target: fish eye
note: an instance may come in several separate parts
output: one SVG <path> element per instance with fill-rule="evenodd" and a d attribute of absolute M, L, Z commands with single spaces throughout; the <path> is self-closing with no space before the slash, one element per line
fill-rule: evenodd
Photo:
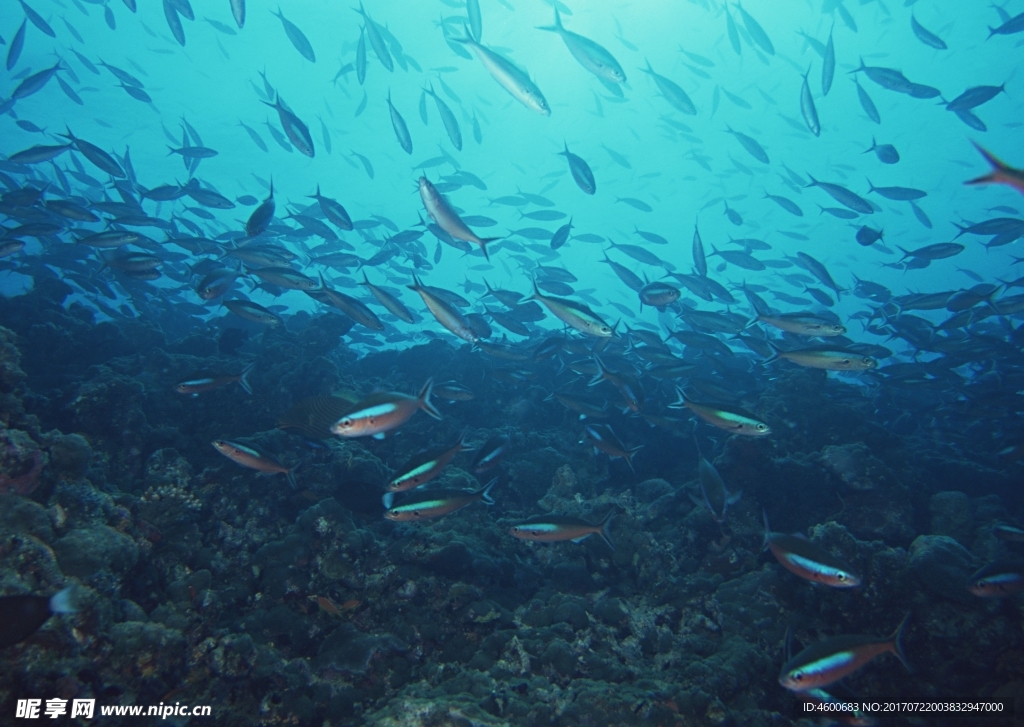
<path fill-rule="evenodd" d="M 799 672 L 795 672 L 792 676 L 793 681 L 799 682 L 803 680 L 804 676 L 803 673 L 798 671 Z"/>
<path fill-rule="evenodd" d="M 339 421 L 339 426 L 343 428 L 350 428 L 352 425 L 352 421 L 350 418 L 346 418 Z"/>
<path fill-rule="evenodd" d="M 837 577 L 838 581 L 845 581 L 847 576 L 843 573 L 839 573 Z"/>
<path fill-rule="evenodd" d="M 757 431 L 763 431 L 767 429 L 767 425 L 763 424 L 764 423 L 759 423 L 756 428 L 759 430 Z"/>
<path fill-rule="evenodd" d="M 413 511 L 411 514 L 416 517 L 417 517 L 420 515 L 420 511 Z"/>

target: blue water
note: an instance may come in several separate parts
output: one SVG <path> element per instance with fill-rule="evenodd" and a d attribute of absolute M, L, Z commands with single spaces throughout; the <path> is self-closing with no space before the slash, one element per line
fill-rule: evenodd
<path fill-rule="evenodd" d="M 338 1 L 247 2 L 243 28 L 226 0 L 157 1 L 0 0 L 0 52 L 9 62 L 0 86 L 3 228 L 44 221 L 60 229 L 2 236 L 0 325 L 16 332 L 4 354 L 28 376 L 3 385 L 27 403 L 4 414 L 1 436 L 20 466 L 1 462 L 0 490 L 71 510 L 73 532 L 99 520 L 143 545 L 131 567 L 73 574 L 107 604 L 103 624 L 79 622 L 90 635 L 147 617 L 192 642 L 249 633 L 263 652 L 315 675 L 277 682 L 251 664 L 237 672 L 197 657 L 192 674 L 157 661 L 158 686 L 126 676 L 117 692 L 151 704 L 216 670 L 207 700 L 234 676 L 253 680 L 230 725 L 271 713 L 309 725 L 375 719 L 414 698 L 437 705 L 475 703 L 483 718 L 519 723 L 598 724 L 600 716 L 559 717 L 551 684 L 584 702 L 597 691 L 614 695 L 613 722 L 795 723 L 800 702 L 777 683 L 785 624 L 804 642 L 845 633 L 888 634 L 912 610 L 910 661 L 925 668 L 907 690 L 917 698 L 1014 701 L 1022 679 L 1012 602 L 968 594 L 968 576 L 986 563 L 1018 560 L 995 526 L 1020 524 L 1020 379 L 1019 238 L 1002 245 L 958 229 L 996 218 L 1021 218 L 1021 190 L 1005 184 L 964 184 L 992 171 L 980 149 L 1020 167 L 1022 4 L 861 1 L 556 2 L 563 27 L 613 55 L 626 81 L 599 80 L 552 31 L 555 7 L 539 0 L 480 0 L 481 44 L 521 69 L 547 100 L 549 116 L 514 99 L 461 40 L 471 31 L 463 1 L 370 1 L 364 11 L 381 30 L 394 70 L 384 67 L 358 10 Z M 535 266 L 562 267 L 577 279 L 559 296 L 582 303 L 616 332 L 611 341 L 575 333 L 555 359 L 532 358 L 535 344 L 566 329 L 549 311 L 523 337 L 497 326 L 489 340 L 515 343 L 525 361 L 494 359 L 449 334 L 409 285 L 417 279 L 470 299 L 462 315 L 506 308 L 484 294 L 484 283 L 526 295 L 550 278 Z M 500 432 L 513 439 L 492 509 L 473 507 L 435 522 L 391 526 L 381 516 L 379 481 L 419 451 L 451 446 L 463 429 L 479 444 Z M 278 417 L 308 396 L 335 394 L 357 401 L 379 387 L 412 395 L 429 377 L 473 388 L 475 402 L 445 403 L 441 424 L 417 412 L 402 439 L 302 441 L 274 429 Z M 322 352 L 302 336 L 315 316 L 343 316 L 307 295 L 240 276 L 223 296 L 202 300 L 195 286 L 232 247 L 268 243 L 294 254 L 293 270 L 360 299 L 384 322 L 380 333 L 358 325 Z M 872 570 L 872 590 L 852 594 L 798 582 L 761 553 L 762 512 Z M 111 253 L 74 242 L 119 223 L 79 223 L 43 212 L 42 200 L 13 203 L 20 190 L 83 205 L 125 201 L 166 226 L 122 226 L 148 237 Z M 659 378 L 626 327 L 670 334 L 700 327 L 683 322 L 691 310 L 734 314 L 752 323 L 741 331 L 705 329 L 731 356 L 669 341 L 686 373 Z M 622 508 L 615 557 L 599 539 L 528 547 L 506 535 L 509 525 L 550 509 L 598 523 L 612 506 Z M 581 422 L 547 395 L 570 392 L 600 405 L 635 461 L 595 454 Z M 784 349 L 828 346 L 875 357 L 868 372 L 826 373 L 767 358 L 766 337 Z M 218 457 L 209 440 L 239 438 L 297 469 L 297 492 Z M 25 473 L 35 446 L 58 462 L 49 429 L 82 434 L 92 448 L 92 468 L 76 475 Z M 679 395 L 754 411 L 771 425 L 771 438 L 746 438 L 672 405 Z M 39 164 L 9 160 L 34 146 L 67 144 L 67 132 L 113 155 L 128 176 L 118 183 L 73 148 Z M 423 175 L 488 246 L 448 240 L 417 191 Z M 139 509 L 173 467 L 171 479 L 197 498 L 181 521 L 158 523 Z M 799 337 L 752 320 L 768 313 L 806 313 L 847 328 L 840 338 Z M 192 375 L 234 375 L 256 360 L 252 398 L 235 385 L 185 401 L 171 387 Z M 325 216 L 310 197 L 317 189 L 345 207 L 357 229 L 307 235 L 289 215 Z M 694 435 L 737 499 L 726 516 L 701 500 Z M 236 203 L 231 210 L 146 198 L 147 190 L 194 180 Z M 682 288 L 680 300 L 660 309 L 644 304 L 604 261 L 606 256 L 642 278 Z M 937 330 L 956 308 L 916 309 L 910 294 L 953 293 L 984 285 L 967 321 Z M 703 300 L 679 283 L 695 270 L 695 228 L 707 254 L 708 276 L 731 292 L 736 303 Z M 102 255 L 144 251 L 161 258 L 152 280 L 135 280 L 102 264 Z M 279 146 L 278 99 L 309 129 L 314 155 Z M 590 386 L 595 352 L 646 394 L 634 408 L 607 382 Z M 904 672 L 886 656 L 852 692 L 881 700 Z M 285 318 L 277 333 L 234 316 L 220 302 L 247 298 Z M 361 286 L 364 272 L 417 315 L 412 325 L 389 314 Z M 346 249 L 366 261 L 390 244 L 398 253 L 381 265 L 329 267 L 312 258 Z M 65 278 L 71 292 L 34 321 L 32 295 L 51 277 Z M 276 214 L 269 231 L 250 241 L 243 230 L 272 183 Z M 54 674 L 74 674 L 67 637 L 61 653 L 19 651 L 19 669 L 52 657 Z M 976 87 L 1000 87 L 965 120 L 946 105 Z M 916 268 L 904 252 L 951 241 L 964 247 Z M 660 91 L 647 65 L 689 96 L 694 114 L 678 109 Z M 63 581 L 11 579 L 4 594 L 55 591 Z M 428 87 L 451 109 L 461 131 L 462 149 L 452 143 Z M 447 485 L 475 490 L 489 479 L 466 462 Z M 534 673 L 511 671 L 513 630 L 534 660 Z M 573 181 L 566 148 L 593 171 L 593 195 Z M 79 694 L 98 694 L 115 680 L 113 667 L 90 681 L 79 673 Z M 103 62 L 130 74 L 151 102 L 130 96 Z M 807 270 L 798 252 L 820 261 L 840 290 L 831 290 Z M 173 618 L 202 612 L 196 593 L 218 599 L 201 627 Z M 751 271 L 715 253 L 744 250 L 769 267 Z M 60 61 L 55 76 L 31 94 L 18 84 Z M 235 327 L 249 336 L 241 351 L 211 343 Z M 832 39 L 836 67 L 826 95 L 821 49 Z M 401 147 L 387 98 L 409 129 L 411 153 Z M 858 281 L 880 284 L 897 303 L 868 299 Z M 196 163 L 170 150 L 184 145 L 215 151 Z M 310 45 L 315 62 L 290 38 L 279 10 Z M 640 262 L 614 245 L 640 246 L 659 260 Z M 883 164 L 872 144 L 895 146 L 900 161 Z M 572 219 L 568 242 L 553 250 L 550 237 Z M 175 237 L 205 237 L 201 252 L 172 242 Z M 138 321 L 165 338 L 147 348 Z M 764 299 L 772 311 L 753 309 L 744 289 Z M 857 82 L 878 112 L 876 123 L 858 96 Z M 857 231 L 882 233 L 871 245 L 858 244 Z M 614 665 L 601 670 L 587 661 L 592 651 Z M 167 14 L 179 18 L 185 43 L 175 38 Z M 820 130 L 800 95 L 806 82 Z M 813 179 L 848 195 L 844 206 Z M 201 540 L 205 556 L 179 554 Z M 625 702 L 648 699 L 630 718 Z"/>

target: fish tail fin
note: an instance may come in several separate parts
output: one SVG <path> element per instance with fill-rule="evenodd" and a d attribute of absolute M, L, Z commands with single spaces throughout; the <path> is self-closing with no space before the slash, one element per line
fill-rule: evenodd
<path fill-rule="evenodd" d="M 299 464 L 296 465 L 288 469 L 286 473 L 286 478 L 288 482 L 289 486 L 293 491 L 298 489 L 297 482 L 295 475 L 295 471 L 299 468 Z"/>
<path fill-rule="evenodd" d="M 462 451 L 472 451 L 477 448 L 469 443 L 468 438 L 470 433 L 470 429 L 466 427 L 460 435 L 460 439 L 458 445 Z"/>
<path fill-rule="evenodd" d="M 610 534 L 610 524 L 615 515 L 619 513 L 617 508 L 612 508 L 602 521 L 599 524 L 598 534 L 613 552 L 615 550 L 615 546 Z"/>
<path fill-rule="evenodd" d="M 854 74 L 863 71 L 866 67 L 864 63 L 863 57 L 860 57 L 859 61 L 860 63 L 859 67 L 849 72 L 850 74 Z"/>
<path fill-rule="evenodd" d="M 1002 181 L 1005 173 L 1010 168 L 1004 162 L 975 142 L 971 141 L 974 146 L 990 165 L 992 169 L 989 174 L 966 181 L 964 185 L 970 185 L 994 183 L 998 183 Z"/>
<path fill-rule="evenodd" d="M 490 237 L 486 238 L 481 238 L 481 242 L 480 246 L 483 253 L 485 257 L 485 259 L 489 261 L 489 252 L 487 249 L 486 245 L 490 243 L 501 239 L 501 237 Z"/>
<path fill-rule="evenodd" d="M 488 482 L 479 492 L 482 502 L 489 506 L 493 506 L 495 502 L 490 493 L 493 488 L 498 482 L 499 478 L 495 477 Z"/>
<path fill-rule="evenodd" d="M 243 371 L 238 382 L 248 394 L 252 395 L 253 393 L 250 383 L 248 379 L 249 375 L 255 367 L 255 363 L 250 363 Z"/>
<path fill-rule="evenodd" d="M 871 147 L 863 152 L 863 153 L 867 153 L 871 152 L 875 150 L 877 146 L 876 138 L 872 135 L 872 143 Z"/>
<path fill-rule="evenodd" d="M 364 281 L 363 285 L 370 285 L 367 275 L 364 269 L 361 268 L 361 272 L 363 273 Z"/>
<path fill-rule="evenodd" d="M 677 386 L 676 389 L 677 400 L 668 406 L 670 408 L 674 408 L 676 409 L 685 407 L 688 401 L 682 389 Z"/>
<path fill-rule="evenodd" d="M 633 463 L 633 458 L 645 445 L 639 445 L 632 449 L 628 450 L 624 457 L 631 470 L 631 471 L 635 473 L 635 469 Z"/>
<path fill-rule="evenodd" d="M 781 350 L 771 341 L 766 341 L 767 345 L 771 348 L 773 352 L 771 356 L 763 361 L 761 362 L 764 366 L 777 360 L 781 357 Z"/>
<path fill-rule="evenodd" d="M 761 550 L 767 549 L 769 541 L 769 536 L 771 531 L 767 514 L 766 510 L 762 510 L 764 529 L 764 535 Z"/>
<path fill-rule="evenodd" d="M 438 420 L 442 419 L 442 415 L 433 404 L 431 401 L 431 396 L 434 383 L 433 378 L 429 378 L 419 393 L 418 398 L 420 403 L 420 407 L 430 416 Z"/>
<path fill-rule="evenodd" d="M 560 17 L 559 11 L 556 4 L 554 8 L 555 12 L 555 20 L 554 25 L 548 26 L 536 26 L 538 29 L 551 32 L 560 32 L 563 28 Z"/>
<path fill-rule="evenodd" d="M 890 638 L 893 646 L 893 652 L 910 674 L 915 672 L 906 657 L 903 646 L 903 639 L 907 625 L 912 615 L 912 612 L 908 612 L 896 630 Z"/>
<path fill-rule="evenodd" d="M 394 501 L 395 492 L 386 492 L 382 497 L 382 502 L 383 506 L 386 510 L 390 510 Z"/>
<path fill-rule="evenodd" d="M 609 378 L 610 377 L 610 373 L 601 360 L 595 353 L 592 357 L 597 364 L 598 368 L 598 371 L 588 384 L 588 386 L 594 386 Z"/>
<path fill-rule="evenodd" d="M 49 605 L 49 609 L 53 614 L 62 613 L 68 613 L 66 614 L 78 613 L 78 609 L 72 597 L 76 587 L 74 584 L 63 589 L 50 598 Z"/>

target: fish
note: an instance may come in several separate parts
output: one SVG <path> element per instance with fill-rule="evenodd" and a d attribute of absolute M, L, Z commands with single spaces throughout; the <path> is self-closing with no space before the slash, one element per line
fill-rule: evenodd
<path fill-rule="evenodd" d="M 1024 170 L 1011 167 L 974 142 L 975 147 L 993 169 L 990 173 L 964 182 L 965 185 L 997 184 L 1003 184 L 1011 187 L 1024 194 Z"/>
<path fill-rule="evenodd" d="M 766 512 L 763 514 L 765 530 L 763 548 L 768 549 L 782 566 L 799 577 L 812 582 L 836 588 L 855 588 L 860 586 L 862 581 L 847 565 L 801 535 L 791 535 L 771 532 Z"/>
<path fill-rule="evenodd" d="M 196 397 L 202 393 L 237 383 L 249 394 L 253 393 L 248 377 L 256 364 L 250 364 L 238 375 L 194 377 L 180 382 L 174 386 L 174 390 L 180 394 Z"/>
<path fill-rule="evenodd" d="M 382 288 L 369 282 L 368 278 L 364 269 L 363 273 L 364 281 L 360 285 L 366 285 L 372 294 L 387 310 L 400 319 L 408 323 L 414 323 L 415 319 L 412 314 L 397 297 L 392 295 Z"/>
<path fill-rule="evenodd" d="M 474 449 L 468 443 L 464 434 L 455 445 L 444 450 L 424 452 L 419 453 L 398 469 L 385 486 L 389 493 L 405 491 L 420 487 L 439 475 L 460 452 Z"/>
<path fill-rule="evenodd" d="M 438 112 L 452 145 L 458 150 L 462 150 L 462 134 L 457 120 L 454 114 L 444 101 L 438 97 L 431 86 L 423 91 L 428 94 L 434 99 Z"/>
<path fill-rule="evenodd" d="M 736 131 L 727 125 L 726 133 L 733 135 L 740 143 L 749 154 L 759 161 L 765 164 L 770 163 L 769 157 L 759 142 L 747 135 Z"/>
<path fill-rule="evenodd" d="M 396 137 L 403 150 L 408 154 L 412 154 L 413 146 L 412 140 L 408 128 L 404 119 L 392 103 L 390 89 L 386 101 L 388 106 L 393 129 Z"/>
<path fill-rule="evenodd" d="M 333 289 L 323 286 L 321 277 L 321 287 L 314 291 L 307 291 L 312 297 L 326 303 L 339 310 L 358 324 L 371 330 L 379 331 L 384 330 L 384 325 L 373 311 L 359 300 Z"/>
<path fill-rule="evenodd" d="M 714 465 L 703 456 L 697 443 L 698 457 L 698 472 L 700 487 L 703 499 L 703 504 L 717 523 L 721 525 L 725 523 L 729 506 L 738 502 L 743 492 L 730 493 Z"/>
<path fill-rule="evenodd" d="M 222 455 L 239 465 L 258 471 L 261 475 L 278 474 L 284 474 L 292 490 L 297 489 L 295 474 L 298 464 L 291 468 L 286 467 L 267 455 L 262 453 L 255 449 L 239 443 L 221 439 L 212 441 L 212 446 Z"/>
<path fill-rule="evenodd" d="M 428 215 L 442 230 L 453 238 L 478 245 L 485 258 L 489 260 L 489 254 L 486 244 L 502 238 L 497 237 L 481 238 L 474 233 L 465 223 L 447 200 L 425 176 L 420 176 L 418 186 L 421 200 Z"/>
<path fill-rule="evenodd" d="M 806 124 L 808 128 L 815 137 L 820 136 L 821 128 L 819 117 L 810 88 L 809 81 L 809 75 L 811 68 L 809 65 L 807 73 L 804 76 L 801 90 L 800 101 L 801 111 Z"/>
<path fill-rule="evenodd" d="M 585 194 L 592 195 L 596 193 L 596 182 L 593 174 L 587 162 L 577 155 L 570 152 L 566 143 L 564 146 L 564 151 L 557 153 L 566 157 L 573 178 L 577 185 Z"/>
<path fill-rule="evenodd" d="M 771 428 L 763 421 L 754 415 L 739 408 L 724 404 L 698 403 L 687 398 L 682 390 L 676 387 L 677 401 L 667 406 L 674 409 L 685 408 L 690 409 L 696 416 L 715 427 L 744 436 L 759 437 L 771 434 Z"/>
<path fill-rule="evenodd" d="M 911 17 L 911 25 L 914 35 L 924 44 L 935 49 L 944 50 L 948 48 L 947 44 L 939 37 L 925 28 L 916 19 L 916 17 L 912 12 Z"/>
<path fill-rule="evenodd" d="M 771 56 L 775 54 L 774 46 L 767 34 L 756 20 L 737 2 L 735 5 L 739 12 L 745 27 L 750 37 L 767 55 Z"/>
<path fill-rule="evenodd" d="M 534 294 L 528 299 L 537 301 L 543 305 L 557 318 L 576 330 L 589 336 L 600 338 L 609 338 L 615 336 L 615 330 L 585 305 L 570 300 L 542 295 L 534 279 L 533 284 Z"/>
<path fill-rule="evenodd" d="M 315 156 L 313 140 L 307 125 L 289 109 L 284 106 L 279 94 L 275 97 L 275 103 L 260 102 L 278 111 L 279 120 L 289 141 L 304 155 L 311 158 Z"/>
<path fill-rule="evenodd" d="M 601 424 L 589 424 L 584 427 L 586 439 L 598 450 L 613 458 L 623 458 L 631 469 L 634 473 L 633 457 L 645 446 L 641 444 L 632 448 L 627 448 L 615 434 L 610 426 Z"/>
<path fill-rule="evenodd" d="M 648 74 L 654 81 L 657 88 L 673 108 L 687 115 L 697 115 L 697 110 L 690 97 L 680 86 L 670 79 L 655 72 L 650 64 L 649 60 L 645 59 L 646 69 L 639 69 L 643 72 Z"/>
<path fill-rule="evenodd" d="M 834 26 L 830 31 L 829 37 L 822 54 L 823 59 L 821 79 L 822 96 L 827 96 L 831 88 L 833 82 L 835 69 L 835 55 L 833 39 Z"/>
<path fill-rule="evenodd" d="M 293 46 L 304 58 L 312 63 L 316 62 L 315 54 L 311 44 L 303 32 L 293 23 L 284 16 L 279 6 L 277 12 L 272 12 L 275 16 L 279 18 L 288 37 Z M 243 24 L 244 22 L 244 8 L 243 10 Z M 232 8 L 234 11 L 234 5 L 232 2 Z M 238 25 L 241 27 L 242 23 Z"/>
<path fill-rule="evenodd" d="M 534 516 L 519 524 L 510 527 L 508 532 L 515 538 L 532 542 L 556 542 L 571 541 L 578 544 L 592 535 L 598 535 L 612 551 L 616 550 L 610 535 L 610 523 L 619 510 L 613 508 L 599 523 L 591 523 L 578 518 L 553 514 Z"/>
<path fill-rule="evenodd" d="M 903 652 L 902 639 L 911 614 L 907 614 L 893 634 L 883 639 L 870 636 L 845 635 L 828 638 L 811 645 L 792 658 L 783 666 L 779 679 L 781 685 L 790 690 L 800 692 L 825 687 L 857 671 L 875 658 L 885 653 L 893 653 L 908 671 L 912 671 Z"/>
<path fill-rule="evenodd" d="M 410 419 L 417 411 L 422 410 L 435 419 L 442 420 L 442 416 L 431 402 L 431 394 L 433 387 L 433 379 L 428 379 L 415 398 L 400 392 L 377 392 L 359 401 L 351 411 L 336 421 L 331 427 L 331 433 L 341 437 L 348 438 L 371 436 L 376 439 L 382 439 L 386 433 L 400 426 Z"/>
<path fill-rule="evenodd" d="M 0 597 L 0 650 L 12 646 L 28 639 L 40 629 L 53 615 L 78 613 L 78 609 L 74 601 L 76 586 L 72 585 L 67 587 L 50 597 L 25 594 Z"/>
<path fill-rule="evenodd" d="M 846 327 L 841 324 L 810 313 L 791 313 L 787 314 L 759 314 L 753 319 L 752 323 L 756 321 L 768 324 L 780 330 L 799 335 L 810 336 L 821 336 L 825 337 L 845 335 L 847 331 Z"/>
<path fill-rule="evenodd" d="M 974 595 L 986 598 L 997 598 L 1008 597 L 1024 590 L 1024 564 L 1017 562 L 998 561 L 986 565 L 970 577 L 968 581 L 968 590 Z"/>
<path fill-rule="evenodd" d="M 773 355 L 765 360 L 766 364 L 782 358 L 805 367 L 836 371 L 849 371 L 858 372 L 870 370 L 878 367 L 878 362 L 874 357 L 843 349 L 824 347 L 813 347 L 790 350 L 779 349 L 772 341 L 768 341 L 768 345 L 773 349 Z"/>
<path fill-rule="evenodd" d="M 388 507 L 384 515 L 386 519 L 398 522 L 415 522 L 444 516 L 479 501 L 489 506 L 496 504 L 490 494 L 499 478 L 494 478 L 479 490 L 471 492 L 464 490 L 425 490 L 403 499 L 399 504 Z"/>
<path fill-rule="evenodd" d="M 562 23 L 558 6 L 554 5 L 555 17 L 554 26 L 538 26 L 538 29 L 556 33 L 561 37 L 567 48 L 579 64 L 599 78 L 609 82 L 622 84 L 626 82 L 626 75 L 620 64 L 607 49 L 590 39 L 565 29 Z"/>
<path fill-rule="evenodd" d="M 525 71 L 497 53 L 470 38 L 451 38 L 451 40 L 469 47 L 495 81 L 515 99 L 531 110 L 544 116 L 550 116 L 551 110 L 543 94 Z"/>
<path fill-rule="evenodd" d="M 355 11 L 364 17 L 364 26 L 366 34 L 369 39 L 371 47 L 380 62 L 389 72 L 393 72 L 394 64 L 392 56 L 387 43 L 384 39 L 379 26 L 374 22 L 366 12 L 360 0 L 360 7 Z"/>
<path fill-rule="evenodd" d="M 239 29 L 243 29 L 246 18 L 246 0 L 230 0 L 230 5 L 233 17 Z"/>
<path fill-rule="evenodd" d="M 477 453 L 474 458 L 471 465 L 471 471 L 478 475 L 495 468 L 510 446 L 510 436 L 503 434 L 493 436 L 477 449 Z"/>
<path fill-rule="evenodd" d="M 474 392 L 468 388 L 456 382 L 452 381 L 435 385 L 433 392 L 434 396 L 451 401 L 468 401 L 475 398 Z"/>

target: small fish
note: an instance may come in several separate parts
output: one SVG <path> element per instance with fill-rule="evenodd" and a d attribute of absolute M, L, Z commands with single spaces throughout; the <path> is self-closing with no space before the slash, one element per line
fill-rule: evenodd
<path fill-rule="evenodd" d="M 52 615 L 63 613 L 70 614 L 79 612 L 74 604 L 72 595 L 76 586 L 70 586 L 50 597 L 30 595 L 16 595 L 0 597 L 0 650 L 26 640 L 38 631 Z"/>
<path fill-rule="evenodd" d="M 500 434 L 494 436 L 489 439 L 478 449 L 477 454 L 474 458 L 471 467 L 473 473 L 478 475 L 495 468 L 510 446 L 510 439 L 508 435 Z"/>
<path fill-rule="evenodd" d="M 442 416 L 430 401 L 434 381 L 429 378 L 416 397 L 397 392 L 377 392 L 361 400 L 352 411 L 336 421 L 331 427 L 332 433 L 345 438 L 372 436 L 377 439 L 383 438 L 385 433 L 402 425 L 421 409 L 434 418 L 440 420 Z"/>
<path fill-rule="evenodd" d="M 436 384 L 433 391 L 434 396 L 451 401 L 468 401 L 475 398 L 474 392 L 466 387 L 453 381 L 444 383 Z"/>
<path fill-rule="evenodd" d="M 846 327 L 841 324 L 820 317 L 810 313 L 789 313 L 791 314 L 759 315 L 753 320 L 765 323 L 778 329 L 799 335 L 810 336 L 833 336 L 844 335 L 847 331 Z"/>
<path fill-rule="evenodd" d="M 438 476 L 441 472 L 460 452 L 472 449 L 464 435 L 455 445 L 444 450 L 429 452 L 422 452 L 411 459 L 398 470 L 384 488 L 390 492 L 399 492 L 413 489 L 421 486 Z"/>
<path fill-rule="evenodd" d="M 511 527 L 508 532 L 516 538 L 533 542 L 556 542 L 571 541 L 578 544 L 595 533 L 614 551 L 614 547 L 609 530 L 611 521 L 618 511 L 613 508 L 600 523 L 593 524 L 578 518 L 551 514 L 547 515 L 534 516 L 522 523 Z"/>
<path fill-rule="evenodd" d="M 968 590 L 973 594 L 980 597 L 993 598 L 1007 597 L 1024 590 L 1024 564 L 1017 562 L 995 562 L 987 565 L 972 575 L 968 582 Z"/>
<path fill-rule="evenodd" d="M 592 171 L 586 161 L 577 155 L 572 153 L 568 149 L 567 144 L 564 144 L 564 151 L 557 154 L 565 156 L 568 162 L 570 171 L 577 185 L 585 194 L 592 195 L 596 193 L 596 182 Z"/>
<path fill-rule="evenodd" d="M 555 4 L 555 22 L 553 26 L 538 26 L 538 29 L 556 33 L 560 36 L 568 49 L 573 56 L 584 68 L 603 80 L 620 84 L 626 82 L 626 76 L 621 66 L 607 49 L 590 39 L 565 29 L 561 21 L 558 5 Z"/>
<path fill-rule="evenodd" d="M 846 635 L 829 638 L 809 646 L 790 660 L 783 666 L 779 681 L 782 686 L 793 691 L 801 692 L 825 687 L 840 680 L 858 670 L 878 656 L 888 652 L 893 653 L 908 670 L 912 672 L 903 652 L 902 638 L 911 614 L 908 614 L 893 634 L 886 639 L 869 636 Z"/>
<path fill-rule="evenodd" d="M 180 394 L 196 397 L 201 393 L 238 383 L 249 394 L 253 394 L 248 377 L 256 364 L 250 364 L 238 375 L 193 378 L 181 382 L 175 385 L 174 390 Z"/>
<path fill-rule="evenodd" d="M 427 490 L 405 499 L 399 504 L 388 508 L 384 515 L 389 520 L 400 522 L 414 522 L 443 516 L 479 501 L 487 505 L 495 504 L 489 493 L 499 479 L 495 478 L 482 488 L 473 492 L 462 490 Z"/>
<path fill-rule="evenodd" d="M 864 371 L 877 368 L 878 363 L 875 358 L 848 350 L 819 347 L 806 348 L 786 351 L 780 349 L 771 341 L 767 341 L 774 354 L 764 362 L 769 363 L 781 358 L 806 367 L 836 371 Z"/>
<path fill-rule="evenodd" d="M 843 563 L 807 539 L 799 535 L 791 535 L 771 532 L 766 512 L 764 514 L 764 523 L 765 527 L 764 544 L 783 567 L 803 579 L 836 588 L 854 588 L 861 585 L 861 580 Z"/>
<path fill-rule="evenodd" d="M 729 506 L 739 501 L 743 492 L 730 493 L 726 487 L 719 473 L 712 463 L 703 457 L 698 443 L 698 472 L 703 504 L 717 523 L 722 524 L 726 521 L 727 512 Z"/>
<path fill-rule="evenodd" d="M 221 454 L 239 465 L 255 470 L 262 474 L 285 474 L 291 488 L 296 489 L 297 485 L 294 473 L 298 466 L 288 468 L 278 462 L 274 459 L 248 446 L 225 440 L 218 439 L 212 442 L 213 447 Z"/>
<path fill-rule="evenodd" d="M 585 305 L 562 298 L 543 296 L 534 280 L 534 294 L 529 298 L 543 304 L 554 316 L 568 325 L 586 335 L 601 338 L 609 338 L 615 336 L 614 329 L 605 322 Z"/>
<path fill-rule="evenodd" d="M 1024 529 L 1008 525 L 1002 524 L 993 527 L 993 533 L 1000 539 L 1011 542 L 1024 542 Z"/>
<path fill-rule="evenodd" d="M 635 471 L 632 460 L 635 455 L 645 445 L 629 448 L 623 444 L 608 425 L 590 424 L 585 427 L 585 436 L 595 448 L 612 458 L 624 458 L 631 469 Z"/>
<path fill-rule="evenodd" d="M 502 56 L 468 37 L 463 39 L 453 38 L 449 40 L 469 46 L 493 79 L 518 101 L 528 108 L 544 116 L 550 116 L 551 110 L 542 93 L 526 72 Z"/>
<path fill-rule="evenodd" d="M 466 224 L 448 201 L 426 177 L 420 177 L 418 181 L 420 197 L 425 209 L 430 217 L 442 230 L 453 238 L 478 245 L 485 258 L 489 260 L 489 254 L 486 247 L 488 243 L 500 239 L 499 237 L 479 238 Z"/>
<path fill-rule="evenodd" d="M 428 310 L 443 327 L 458 337 L 470 343 L 478 343 L 480 339 L 479 335 L 466 317 L 460 312 L 455 304 L 438 294 L 439 289 L 422 285 L 418 278 L 414 275 L 414 284 L 407 287 L 420 295 Z"/>
<path fill-rule="evenodd" d="M 746 436 L 768 436 L 771 432 L 770 427 L 765 423 L 753 415 L 741 409 L 723 404 L 701 404 L 688 399 L 681 389 L 677 388 L 677 401 L 669 405 L 669 408 L 687 408 L 704 421 L 723 430 Z"/>

